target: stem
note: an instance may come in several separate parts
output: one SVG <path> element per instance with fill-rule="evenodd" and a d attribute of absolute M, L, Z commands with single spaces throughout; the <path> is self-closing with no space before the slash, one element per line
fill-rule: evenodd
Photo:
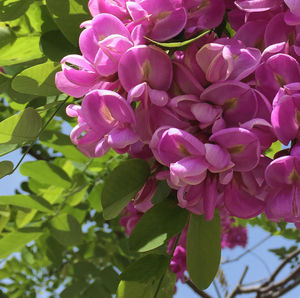
<path fill-rule="evenodd" d="M 213 284 L 214 288 L 217 294 L 218 298 L 221 298 L 221 295 L 217 285 L 214 279 Z"/>
<path fill-rule="evenodd" d="M 177 236 L 173 246 L 172 249 L 172 251 L 169 258 L 169 260 L 170 262 L 172 258 L 177 245 L 180 238 L 182 232 L 180 232 Z M 159 292 L 162 282 L 165 276 L 165 273 L 167 272 L 164 272 L 159 281 L 159 283 L 155 293 L 154 298 L 157 298 L 157 296 Z"/>
<path fill-rule="evenodd" d="M 262 244 L 267 240 L 273 236 L 271 234 L 266 237 L 250 248 L 248 249 L 238 256 L 232 259 L 224 260 L 226 261 L 221 262 L 221 264 L 225 264 L 237 261 L 247 254 L 251 252 L 256 248 Z"/>
<path fill-rule="evenodd" d="M 189 278 L 185 277 L 185 283 L 196 293 L 201 297 L 206 298 L 212 298 L 212 296 L 211 296 L 205 292 L 199 289 L 198 288 Z"/>

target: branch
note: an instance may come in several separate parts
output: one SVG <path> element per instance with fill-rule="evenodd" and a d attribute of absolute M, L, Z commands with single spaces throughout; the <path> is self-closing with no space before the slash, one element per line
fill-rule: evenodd
<path fill-rule="evenodd" d="M 201 297 L 206 298 L 214 298 L 205 292 L 197 288 L 197 287 L 187 276 L 183 277 L 185 278 L 185 283 L 196 293 Z"/>
<path fill-rule="evenodd" d="M 276 277 L 288 262 L 299 254 L 300 254 L 300 249 L 298 249 L 287 256 L 282 263 L 281 263 L 270 277 L 262 286 L 266 286 L 275 280 Z"/>
<path fill-rule="evenodd" d="M 247 254 L 251 252 L 256 248 L 262 244 L 270 238 L 273 236 L 271 234 L 267 236 L 250 248 L 244 251 L 243 253 L 232 259 L 224 260 L 226 261 L 221 262 L 221 264 L 225 264 L 238 261 L 240 259 Z"/>
<path fill-rule="evenodd" d="M 274 283 L 276 277 L 282 269 L 289 261 L 300 253 L 300 249 L 287 256 L 286 258 L 277 268 L 266 282 L 260 286 L 246 287 L 241 286 L 241 280 L 243 280 L 243 274 L 239 283 L 232 293 L 230 294 L 229 298 L 234 298 L 238 294 L 243 294 L 256 292 L 256 298 L 274 298 L 281 297 L 285 293 L 286 293 L 300 284 L 300 265 L 287 276 L 279 281 Z M 293 280 L 296 282 L 290 284 L 288 283 Z"/>
<path fill-rule="evenodd" d="M 250 267 L 246 266 L 243 272 L 237 285 L 230 295 L 229 294 L 228 298 L 232 298 L 236 296 L 239 292 L 240 294 L 240 289 L 243 281 L 246 275 L 249 268 Z"/>

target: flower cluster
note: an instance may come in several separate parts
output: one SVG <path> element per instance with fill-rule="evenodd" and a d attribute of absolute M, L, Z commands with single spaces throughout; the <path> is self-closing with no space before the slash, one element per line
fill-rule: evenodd
<path fill-rule="evenodd" d="M 264 212 L 271 221 L 285 220 L 300 226 L 300 144 L 298 140 L 300 125 L 300 1 L 291 0 L 90 0 L 88 5 L 93 19 L 83 23 L 79 43 L 82 55 L 69 55 L 62 59 L 62 71 L 56 74 L 56 85 L 62 91 L 77 98 L 83 97 L 81 106 L 71 104 L 67 109 L 67 115 L 78 118 L 78 125 L 72 130 L 71 139 L 81 152 L 90 157 L 101 157 L 111 148 L 120 154 L 127 153 L 131 156 L 152 161 L 152 175 L 128 208 L 136 215 L 123 220 L 129 233 L 142 213 L 151 208 L 151 200 L 159 180 L 166 180 L 171 188 L 177 192 L 178 205 L 196 214 L 204 214 L 207 220 L 211 220 L 217 207 L 229 215 L 248 219 Z M 165 50 L 155 42 L 182 41 L 196 36 L 206 29 L 211 31 L 185 47 Z M 225 246 L 231 247 L 236 243 L 245 243 L 245 230 L 231 230 L 223 240 Z M 273 160 L 264 154 L 277 139 L 288 148 L 276 153 Z M 183 255 L 183 246 L 178 251 L 178 259 Z"/>

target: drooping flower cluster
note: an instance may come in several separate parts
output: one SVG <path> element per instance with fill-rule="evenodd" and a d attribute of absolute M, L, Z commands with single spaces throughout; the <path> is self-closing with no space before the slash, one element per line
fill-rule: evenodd
<path fill-rule="evenodd" d="M 124 220 L 128 234 L 142 213 L 151 207 L 151 198 L 155 191 L 158 180 L 166 180 L 171 188 L 177 191 L 178 206 L 197 214 L 205 214 L 207 220 L 212 219 L 216 208 L 225 210 L 226 214 L 242 218 L 251 218 L 264 212 L 271 221 L 285 220 L 300 226 L 300 151 L 298 141 L 300 125 L 300 1 L 282 0 L 89 0 L 89 6 L 93 19 L 83 23 L 79 43 L 82 55 L 69 55 L 62 60 L 62 71 L 56 75 L 56 84 L 60 90 L 74 97 L 83 97 L 81 106 L 71 105 L 67 108 L 67 115 L 78 118 L 78 125 L 72 130 L 71 139 L 83 153 L 90 157 L 101 157 L 111 148 L 120 154 L 124 153 L 153 162 L 152 175 L 138 195 L 128 207 L 135 216 Z M 172 39 L 182 41 L 196 36 L 206 29 L 211 31 L 183 48 L 167 49 L 150 41 L 167 42 Z M 273 160 L 264 154 L 277 139 L 289 148 L 278 152 Z M 233 231 L 223 243 L 230 243 L 235 236 Z M 223 19 L 228 21 L 227 26 L 220 25 Z M 242 229 L 238 234 L 246 235 Z"/>

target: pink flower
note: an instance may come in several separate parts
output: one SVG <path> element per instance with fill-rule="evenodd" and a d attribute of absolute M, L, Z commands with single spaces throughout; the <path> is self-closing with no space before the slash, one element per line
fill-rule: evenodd
<path fill-rule="evenodd" d="M 78 125 L 74 127 L 71 133 L 71 139 L 73 143 L 77 145 L 79 150 L 91 157 L 98 157 L 103 155 L 108 151 L 110 147 L 119 152 L 122 152 L 128 150 L 128 146 L 138 141 L 138 138 L 134 130 L 135 123 L 135 119 L 133 111 L 130 106 L 123 97 L 113 91 L 103 90 L 96 90 L 87 94 L 83 100 L 81 109 L 75 109 L 74 106 L 68 109 L 74 112 L 68 114 L 73 117 L 77 115 L 79 116 L 79 121 Z"/>

